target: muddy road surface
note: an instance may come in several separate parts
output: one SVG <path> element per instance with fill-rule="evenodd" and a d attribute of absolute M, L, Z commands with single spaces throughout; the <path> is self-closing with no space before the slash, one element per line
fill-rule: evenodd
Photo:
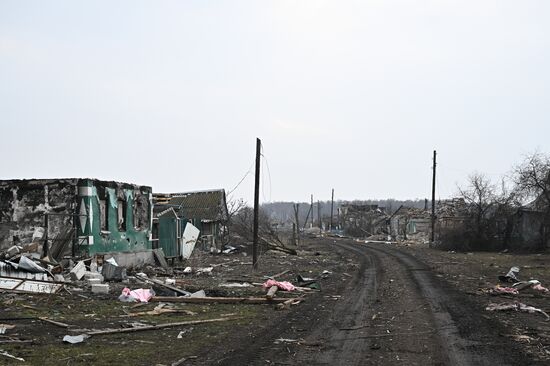
<path fill-rule="evenodd" d="M 331 284 L 283 317 L 278 317 L 259 326 L 253 326 L 248 333 L 230 341 L 231 349 L 223 354 L 211 355 L 210 361 L 214 364 L 225 365 L 469 365 L 528 365 L 537 364 L 521 351 L 521 346 L 502 336 L 502 326 L 460 292 L 431 271 L 427 265 L 399 248 L 384 244 L 365 244 L 349 240 L 320 239 L 322 250 L 337 252 L 355 263 L 343 273 L 334 276 Z"/>

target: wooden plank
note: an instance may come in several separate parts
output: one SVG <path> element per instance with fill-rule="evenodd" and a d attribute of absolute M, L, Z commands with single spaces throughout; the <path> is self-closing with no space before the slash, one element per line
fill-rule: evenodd
<path fill-rule="evenodd" d="M 273 299 L 278 289 L 278 287 L 276 286 L 271 286 L 266 295 L 266 298 L 269 299 Z"/>
<path fill-rule="evenodd" d="M 181 294 L 185 296 L 190 296 L 191 294 L 190 292 L 180 289 L 176 287 L 172 286 L 166 284 L 161 281 L 144 277 L 138 276 L 136 274 L 135 278 L 145 282 L 150 282 L 164 287 Z"/>
<path fill-rule="evenodd" d="M 242 304 L 271 304 L 282 303 L 290 299 L 288 298 L 276 298 L 270 299 L 263 297 L 247 297 L 249 298 L 241 297 L 171 297 L 155 296 L 149 302 L 169 302 L 192 303 L 196 303 L 203 304 L 207 303 Z M 303 298 L 296 298 L 292 300 L 303 300 Z"/>
<path fill-rule="evenodd" d="M 46 322 L 50 323 L 59 327 L 65 328 L 69 328 L 70 326 L 70 325 L 63 323 L 51 320 L 45 317 L 38 317 L 38 319 Z"/>
<path fill-rule="evenodd" d="M 160 324 L 151 326 L 136 327 L 132 328 L 113 329 L 93 331 L 85 333 L 91 336 L 96 335 L 123 333 L 151 330 L 173 327 L 199 324 L 216 322 L 220 322 L 232 320 L 237 320 L 242 318 L 217 318 L 211 319 L 188 321 L 171 323 Z"/>

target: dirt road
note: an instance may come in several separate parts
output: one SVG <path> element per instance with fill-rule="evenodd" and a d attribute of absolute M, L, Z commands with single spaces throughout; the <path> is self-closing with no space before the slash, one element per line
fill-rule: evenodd
<path fill-rule="evenodd" d="M 346 240 L 323 239 L 322 243 L 325 251 L 337 251 L 345 258 L 355 261 L 359 265 L 351 266 L 320 293 L 295 309 L 285 317 L 251 330 L 249 334 L 237 340 L 239 345 L 218 359 L 217 363 L 223 365 L 305 365 L 508 365 L 529 365 L 536 364 L 524 355 L 517 344 L 505 337 L 500 336 L 503 330 L 499 324 L 486 314 L 480 306 L 469 301 L 465 296 L 436 275 L 422 262 L 397 248 L 383 244 L 367 244 Z"/>

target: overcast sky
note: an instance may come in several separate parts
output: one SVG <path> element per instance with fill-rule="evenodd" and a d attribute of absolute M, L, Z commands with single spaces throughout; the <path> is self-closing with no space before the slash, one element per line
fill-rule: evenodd
<path fill-rule="evenodd" d="M 438 197 L 449 197 L 471 171 L 481 171 L 496 180 L 531 151 L 550 152 L 550 1 L 466 0 L 256 1 L 0 1 L 0 178 L 91 177 L 150 185 L 157 193 L 218 188 L 232 189 L 252 167 L 256 136 L 262 139 L 265 158 L 261 201 L 290 200 L 329 199 L 333 187 L 338 199 L 395 198 L 430 197 L 432 150 L 438 149 Z M 249 174 L 232 196 L 252 200 L 253 174 Z"/>

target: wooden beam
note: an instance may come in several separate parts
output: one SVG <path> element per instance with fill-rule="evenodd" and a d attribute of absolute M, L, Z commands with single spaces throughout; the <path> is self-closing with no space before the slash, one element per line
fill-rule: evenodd
<path fill-rule="evenodd" d="M 172 297 L 156 296 L 152 298 L 151 297 L 150 302 L 169 302 L 192 303 L 197 303 L 201 304 L 212 303 L 236 304 L 240 303 L 245 304 L 270 304 L 282 303 L 290 299 L 288 298 L 278 298 L 268 299 L 264 297 L 214 297 Z M 304 300 L 301 298 L 296 298 L 296 300 Z"/>
<path fill-rule="evenodd" d="M 173 327 L 199 324 L 225 321 L 241 319 L 239 318 L 217 318 L 211 319 L 188 321 L 171 323 L 160 324 L 151 326 L 136 327 L 132 328 L 110 329 L 104 330 L 92 331 L 85 333 L 91 336 L 96 335 L 123 333 L 151 330 Z"/>

